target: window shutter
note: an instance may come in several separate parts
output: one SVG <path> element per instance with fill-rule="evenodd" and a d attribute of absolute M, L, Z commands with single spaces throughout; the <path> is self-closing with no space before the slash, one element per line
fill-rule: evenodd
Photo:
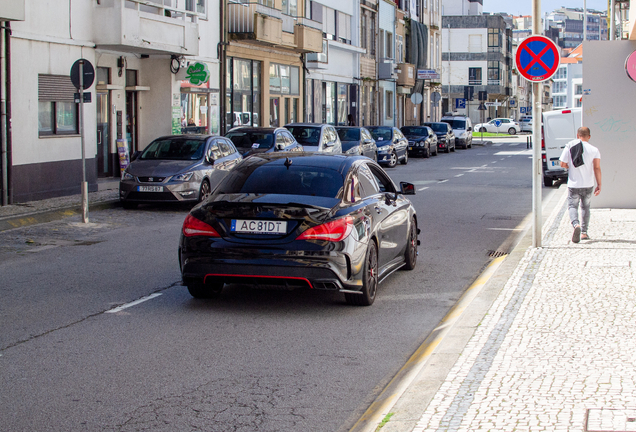
<path fill-rule="evenodd" d="M 48 75 L 39 74 L 38 77 L 38 101 L 45 101 L 74 102 L 74 93 L 77 91 L 71 81 L 70 76 Z"/>

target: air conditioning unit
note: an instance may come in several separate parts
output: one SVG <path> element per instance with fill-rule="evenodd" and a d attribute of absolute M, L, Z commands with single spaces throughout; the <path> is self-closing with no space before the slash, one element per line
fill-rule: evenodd
<path fill-rule="evenodd" d="M 378 79 L 382 80 L 397 79 L 398 75 L 396 68 L 396 62 L 392 59 L 382 59 L 380 63 L 378 63 Z"/>

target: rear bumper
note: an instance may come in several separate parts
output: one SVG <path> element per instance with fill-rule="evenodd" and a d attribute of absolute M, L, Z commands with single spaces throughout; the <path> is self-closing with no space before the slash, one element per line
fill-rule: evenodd
<path fill-rule="evenodd" d="M 556 169 L 558 170 L 552 169 L 547 169 L 547 165 L 544 161 L 542 164 L 543 168 L 543 177 L 547 178 L 556 179 L 568 178 L 568 171 L 563 169 Z"/>
<path fill-rule="evenodd" d="M 285 286 L 290 288 L 303 287 L 314 289 L 339 290 L 345 289 L 358 291 L 362 288 L 361 272 L 354 269 L 361 269 L 364 253 L 358 253 L 364 247 L 359 243 L 353 256 L 361 255 L 360 262 L 356 262 L 350 255 L 342 252 L 271 250 L 239 248 L 223 249 L 215 249 L 213 254 L 199 255 L 180 252 L 182 277 L 185 284 L 188 280 L 219 281 L 226 283 L 242 283 L 258 285 L 272 285 Z"/>

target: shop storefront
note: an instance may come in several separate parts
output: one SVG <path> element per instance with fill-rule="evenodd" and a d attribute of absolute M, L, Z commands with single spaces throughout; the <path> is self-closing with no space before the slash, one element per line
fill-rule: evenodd
<path fill-rule="evenodd" d="M 306 81 L 306 122 L 324 123 L 341 126 L 354 125 L 356 117 L 355 108 L 357 97 L 358 86 L 352 84 L 340 83 L 310 79 Z"/>

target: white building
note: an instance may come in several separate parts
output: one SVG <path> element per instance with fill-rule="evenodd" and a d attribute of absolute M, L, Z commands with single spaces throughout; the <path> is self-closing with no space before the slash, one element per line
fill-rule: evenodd
<path fill-rule="evenodd" d="M 117 142 L 124 143 L 131 152 L 143 149 L 151 140 L 159 136 L 180 133 L 183 119 L 192 119 L 201 131 L 218 132 L 219 66 L 217 47 L 219 40 L 219 0 L 176 0 L 157 2 L 106 0 L 86 2 L 19 0 L 25 4 L 25 20 L 13 23 L 10 44 L 12 126 L 10 172 L 10 201 L 15 202 L 79 193 L 82 175 L 79 105 L 74 98 L 76 91 L 68 74 L 72 65 L 81 57 L 94 65 L 95 79 L 88 91 L 92 101 L 83 105 L 86 167 L 89 190 L 97 190 L 97 177 L 120 177 Z M 185 81 L 187 69 L 198 61 L 204 78 L 206 68 L 208 81 Z"/>

